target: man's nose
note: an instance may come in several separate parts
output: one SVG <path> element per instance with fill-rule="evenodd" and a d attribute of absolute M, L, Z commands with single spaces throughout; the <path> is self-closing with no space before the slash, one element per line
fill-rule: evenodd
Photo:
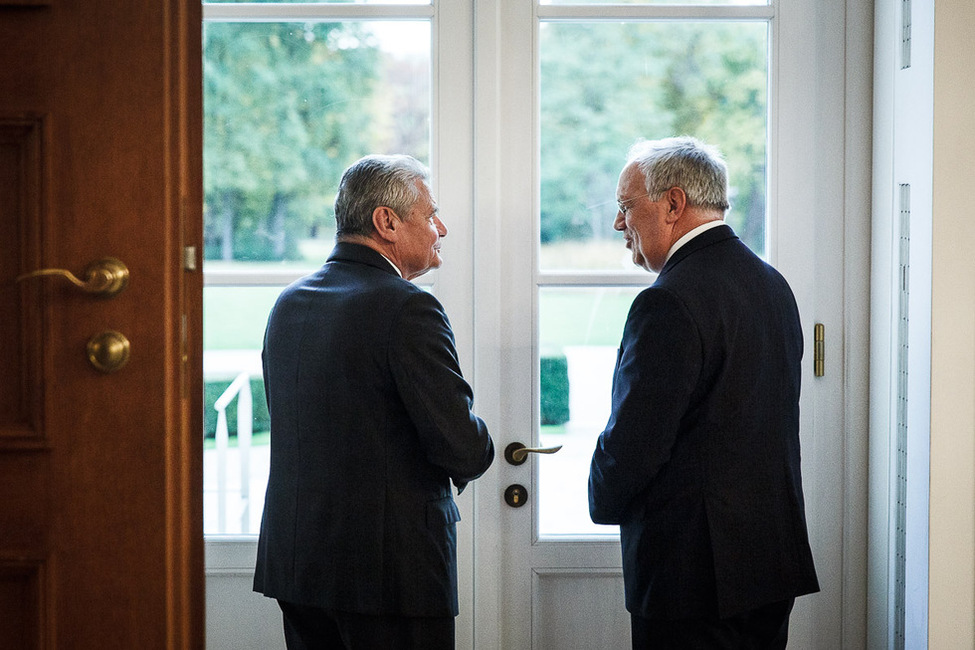
<path fill-rule="evenodd" d="M 623 231 L 625 228 L 625 216 L 622 211 L 618 211 L 613 223 L 613 228 L 618 231 Z"/>
<path fill-rule="evenodd" d="M 440 237 L 445 237 L 448 231 L 445 225 L 438 215 L 435 219 L 437 227 L 438 232 Z"/>

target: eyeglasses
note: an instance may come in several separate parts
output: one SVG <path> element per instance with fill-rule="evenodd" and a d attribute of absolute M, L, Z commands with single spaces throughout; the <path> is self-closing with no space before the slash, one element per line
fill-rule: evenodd
<path fill-rule="evenodd" d="M 647 192 L 646 194 L 640 195 L 623 200 L 617 200 L 618 209 L 621 214 L 626 215 L 629 209 L 627 204 L 639 199 L 650 196 Z"/>

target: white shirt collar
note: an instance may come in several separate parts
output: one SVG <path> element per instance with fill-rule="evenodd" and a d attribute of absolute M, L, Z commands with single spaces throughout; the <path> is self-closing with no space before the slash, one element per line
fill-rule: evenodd
<path fill-rule="evenodd" d="M 397 273 L 402 279 L 404 277 L 401 271 L 398 266 L 394 263 L 387 257 L 381 253 L 380 253 L 384 258 Z"/>
<path fill-rule="evenodd" d="M 725 224 L 724 219 L 717 219 L 700 225 L 689 231 L 676 241 L 669 250 L 664 262 L 664 266 L 677 250 L 697 236 L 708 230 Z"/>

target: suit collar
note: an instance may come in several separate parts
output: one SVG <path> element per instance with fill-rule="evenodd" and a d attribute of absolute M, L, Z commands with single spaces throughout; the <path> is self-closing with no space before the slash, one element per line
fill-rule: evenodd
<path fill-rule="evenodd" d="M 397 277 L 401 277 L 391 263 L 379 252 L 363 244 L 348 242 L 337 242 L 329 256 L 326 262 L 341 261 L 365 264 L 379 269 Z"/>
<path fill-rule="evenodd" d="M 712 228 L 698 235 L 679 248 L 667 262 L 661 271 L 660 275 L 662 276 L 688 256 L 699 250 L 721 241 L 737 237 L 731 227 L 725 224 L 720 226 Z"/>

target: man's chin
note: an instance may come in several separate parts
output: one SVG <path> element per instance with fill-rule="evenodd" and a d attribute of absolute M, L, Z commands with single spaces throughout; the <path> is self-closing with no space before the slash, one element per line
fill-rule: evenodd
<path fill-rule="evenodd" d="M 442 259 L 438 256 L 431 263 L 427 268 L 411 273 L 407 278 L 408 280 L 412 280 L 422 276 L 423 275 L 432 270 L 440 267 L 442 263 Z"/>

